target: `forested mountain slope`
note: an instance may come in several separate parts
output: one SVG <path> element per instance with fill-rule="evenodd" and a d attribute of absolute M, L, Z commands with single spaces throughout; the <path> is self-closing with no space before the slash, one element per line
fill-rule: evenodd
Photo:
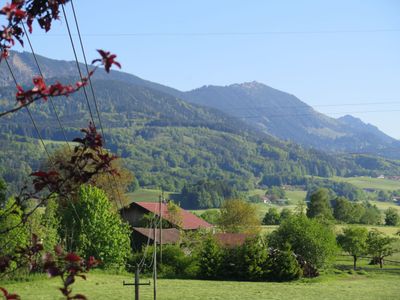
<path fill-rule="evenodd" d="M 112 74 L 108 80 L 98 77 L 93 80 L 96 97 L 98 102 L 105 131 L 106 147 L 122 157 L 125 165 L 134 172 L 141 186 L 149 187 L 162 187 L 167 190 L 180 190 L 185 182 L 195 182 L 201 179 L 223 179 L 240 189 L 248 189 L 260 184 L 266 184 L 271 176 L 279 176 L 283 183 L 308 175 L 316 176 L 398 174 L 400 169 L 399 162 L 361 155 L 334 156 L 315 150 L 307 150 L 293 143 L 280 141 L 243 121 L 214 109 L 191 104 L 168 93 L 168 89 L 153 83 L 142 84 L 143 80 L 133 83 L 128 80 L 119 80 Z M 18 113 L 0 119 L 0 175 L 15 186 L 22 183 L 24 177 L 34 169 L 38 168 L 45 157 L 26 111 L 22 110 Z M 54 102 L 69 140 L 79 135 L 79 129 L 86 126 L 90 119 L 84 95 L 81 91 L 66 98 L 55 98 Z M 41 101 L 31 106 L 31 110 L 43 137 L 51 149 L 64 145 L 62 133 L 50 105 Z M 15 88 L 3 81 L 4 86 L 0 88 L 0 112 L 15 105 Z M 56 80 L 73 82 L 77 78 L 61 76 L 75 70 L 71 67 L 68 72 L 60 66 L 60 76 L 46 79 L 50 83 Z M 29 70 L 35 67 L 25 62 Z M 56 61 L 50 60 L 51 63 L 57 65 Z M 132 76 L 125 74 L 120 76 Z"/>

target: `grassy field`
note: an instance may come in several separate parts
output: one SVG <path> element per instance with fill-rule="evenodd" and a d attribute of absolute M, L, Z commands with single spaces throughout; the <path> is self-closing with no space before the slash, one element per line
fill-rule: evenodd
<path fill-rule="evenodd" d="M 310 300 L 319 299 L 333 300 L 338 299 L 363 299 L 367 300 L 388 299 L 399 299 L 400 291 L 399 279 L 400 274 L 398 269 L 384 269 L 383 271 L 371 270 L 356 272 L 348 272 L 338 271 L 323 275 L 314 279 L 304 279 L 299 281 L 287 283 L 261 282 L 208 281 L 198 280 L 180 280 L 162 279 L 158 280 L 158 298 L 163 300 L 184 299 L 191 299 L 195 300 L 212 299 L 217 300 L 228 299 L 232 300 L 255 299 L 306 299 Z M 123 286 L 122 281 L 132 282 L 131 275 L 113 275 L 91 272 L 86 281 L 77 278 L 73 291 L 84 294 L 90 299 L 134 299 L 134 288 L 130 286 Z M 24 300 L 47 300 L 60 299 L 60 293 L 57 289 L 60 284 L 58 279 L 47 279 L 43 277 L 33 281 L 23 282 L 4 282 L 0 284 L 5 287 L 11 292 L 18 292 Z M 140 286 L 140 299 L 152 299 L 153 286 Z M 147 279 L 142 279 L 141 282 L 147 282 Z M 346 260 L 342 262 L 347 264 Z"/>
<path fill-rule="evenodd" d="M 334 177 L 331 179 L 338 181 L 342 181 L 350 183 L 360 188 L 371 188 L 381 190 L 389 190 L 391 191 L 400 189 L 400 181 L 386 179 L 382 179 L 367 177 L 351 177 L 347 178 L 343 177 Z"/>
<path fill-rule="evenodd" d="M 139 202 L 155 202 L 159 200 L 159 196 L 161 195 L 161 190 L 151 189 L 138 189 L 137 191 L 130 193 L 126 194 L 129 200 L 129 202 L 134 202 L 132 201 Z M 166 198 L 168 198 L 171 194 L 175 194 L 171 192 L 164 192 L 165 199 Z"/>

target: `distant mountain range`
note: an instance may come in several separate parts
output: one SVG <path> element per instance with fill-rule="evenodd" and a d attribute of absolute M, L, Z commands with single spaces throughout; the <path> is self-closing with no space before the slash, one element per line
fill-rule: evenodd
<path fill-rule="evenodd" d="M 304 146 L 331 152 L 350 153 L 365 153 L 393 158 L 400 158 L 400 141 L 390 137 L 374 126 L 363 122 L 359 119 L 349 115 L 336 119 L 329 117 L 318 112 L 293 95 L 277 90 L 257 82 L 250 82 L 241 84 L 235 84 L 223 87 L 217 86 L 206 86 L 185 93 L 184 99 L 197 104 L 216 108 L 245 122 L 273 135 L 278 138 L 295 142 Z"/>
<path fill-rule="evenodd" d="M 179 190 L 185 182 L 194 182 L 201 179 L 224 179 L 241 189 L 267 184 L 272 177 L 283 184 L 308 175 L 329 177 L 335 175 L 371 175 L 388 174 L 395 175 L 400 173 L 400 162 L 373 156 L 399 157 L 391 154 L 390 149 L 400 149 L 398 142 L 381 132 L 375 127 L 350 116 L 334 119 L 319 113 L 295 97 L 256 82 L 220 87 L 210 86 L 184 92 L 146 80 L 127 73 L 112 71 L 109 75 L 98 69 L 93 79 L 94 87 L 102 118 L 108 148 L 123 158 L 126 166 L 133 171 L 143 187 L 163 187 L 167 190 Z M 0 119 L 0 174 L 10 182 L 20 181 L 45 158 L 38 143 L 30 120 L 23 110 L 11 116 Z M 71 139 L 79 135 L 79 129 L 87 125 L 89 117 L 85 99 L 81 91 L 68 97 L 54 100 L 68 138 Z M 47 83 L 57 80 L 71 82 L 79 80 L 75 62 L 59 61 L 37 56 Z M 50 105 L 38 102 L 31 109 L 44 139 L 62 142 L 63 136 Z M 31 87 L 31 77 L 38 74 L 32 55 L 28 53 L 12 52 L 9 61 L 18 82 Z M 15 87 L 7 68 L 2 64 L 0 68 L 0 112 L 14 106 Z M 332 152 L 354 152 L 351 154 L 332 154 Z M 94 104 L 89 92 L 90 103 Z"/>

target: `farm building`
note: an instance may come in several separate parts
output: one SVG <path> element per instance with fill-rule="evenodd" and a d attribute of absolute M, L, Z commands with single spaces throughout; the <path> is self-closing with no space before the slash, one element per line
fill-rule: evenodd
<path fill-rule="evenodd" d="M 248 238 L 254 237 L 255 236 L 251 234 L 239 233 L 216 233 L 215 236 L 216 241 L 222 246 L 229 248 L 243 245 Z"/>
<path fill-rule="evenodd" d="M 168 205 L 164 203 L 161 203 L 161 212 L 163 220 L 167 221 L 172 227 L 183 230 L 195 230 L 203 228 L 211 228 L 212 225 L 200 218 L 189 212 L 178 207 L 176 212 L 172 215 L 168 208 Z M 160 215 L 160 204 L 156 202 L 132 202 L 128 207 L 123 209 L 121 213 L 123 218 L 133 227 L 137 227 L 141 226 L 142 218 L 147 214 L 152 213 L 158 216 Z"/>
<path fill-rule="evenodd" d="M 154 233 L 155 235 L 156 244 L 160 244 L 160 240 L 162 245 L 169 244 L 175 244 L 179 242 L 180 238 L 180 232 L 178 229 L 174 228 L 162 229 L 162 235 L 160 235 L 160 229 L 156 229 L 155 233 L 153 228 L 149 228 L 137 227 L 133 227 L 132 230 L 133 239 L 132 240 L 132 249 L 141 249 L 143 245 L 147 244 L 152 245 L 154 244 Z"/>

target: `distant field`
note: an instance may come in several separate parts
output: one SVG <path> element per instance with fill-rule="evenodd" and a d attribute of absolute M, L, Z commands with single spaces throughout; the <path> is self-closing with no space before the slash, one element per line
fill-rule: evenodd
<path fill-rule="evenodd" d="M 132 193 L 128 193 L 126 194 L 129 200 L 129 202 L 155 202 L 159 200 L 159 196 L 161 195 L 161 190 L 151 189 L 138 189 L 138 190 Z M 165 199 L 166 198 L 168 198 L 171 194 L 175 194 L 174 193 L 168 192 L 164 192 Z"/>
<path fill-rule="evenodd" d="M 382 179 L 367 177 L 351 177 L 347 178 L 343 177 L 334 177 L 331 179 L 338 181 L 342 181 L 350 183 L 360 188 L 370 188 L 384 190 L 396 190 L 400 189 L 400 181 L 386 179 Z"/>
<path fill-rule="evenodd" d="M 391 207 L 392 208 L 396 209 L 398 212 L 399 214 L 400 212 L 400 206 L 392 202 L 387 202 L 373 201 L 369 201 L 373 204 L 377 206 L 380 210 L 384 211 Z"/>
<path fill-rule="evenodd" d="M 202 300 L 206 299 L 221 300 L 284 299 L 330 300 L 357 299 L 373 300 L 382 299 L 399 299 L 400 291 L 399 281 L 400 277 L 398 269 L 380 271 L 367 269 L 367 271 L 352 273 L 338 271 L 336 275 L 332 273 L 313 279 L 305 279 L 298 281 L 286 283 L 266 282 L 205 281 L 201 280 L 180 280 L 158 279 L 158 298 L 165 300 L 185 299 Z M 132 275 L 111 275 L 91 272 L 86 281 L 78 278 L 72 289 L 76 293 L 82 293 L 90 299 L 107 299 L 111 300 L 128 299 L 134 299 L 134 288 L 130 286 L 123 286 L 121 282 L 132 282 Z M 60 299 L 60 293 L 57 288 L 61 285 L 58 279 L 47 279 L 43 278 L 28 282 L 0 283 L 11 292 L 18 292 L 23 299 L 47 300 Z M 153 286 L 140 286 L 140 299 L 145 300 L 153 299 Z M 342 263 L 346 265 L 351 264 L 350 260 L 344 259 Z M 148 282 L 143 277 L 142 282 Z"/>
<path fill-rule="evenodd" d="M 307 192 L 302 190 L 288 190 L 287 192 L 286 190 L 286 195 L 289 200 L 292 204 L 296 204 L 300 201 L 304 201 L 306 197 Z"/>

